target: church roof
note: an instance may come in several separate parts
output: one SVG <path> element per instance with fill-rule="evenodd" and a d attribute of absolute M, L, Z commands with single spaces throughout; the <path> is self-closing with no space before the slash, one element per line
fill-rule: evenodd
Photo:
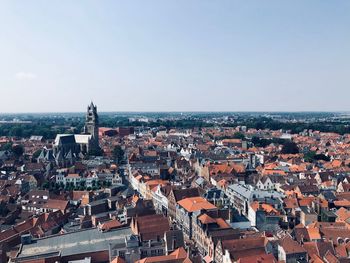
<path fill-rule="evenodd" d="M 46 154 L 45 158 L 47 161 L 54 160 L 54 158 L 52 150 L 48 150 Z"/>
<path fill-rule="evenodd" d="M 76 143 L 75 138 L 76 137 L 72 134 L 57 134 L 56 138 L 55 139 L 55 146 L 58 146 L 60 144 L 71 144 Z"/>
<path fill-rule="evenodd" d="M 56 158 L 55 156 L 56 160 L 61 161 L 59 160 L 63 160 L 63 156 L 61 151 L 59 151 L 56 156 Z"/>
<path fill-rule="evenodd" d="M 44 159 L 45 157 L 45 149 L 42 149 L 42 150 L 38 158 L 40 161 L 40 159 Z"/>
<path fill-rule="evenodd" d="M 74 157 L 71 150 L 70 149 L 67 155 L 66 154 L 66 159 L 73 159 Z"/>
<path fill-rule="evenodd" d="M 92 137 L 92 135 L 88 134 L 76 134 L 74 135 L 76 143 L 81 144 L 88 144 Z"/>

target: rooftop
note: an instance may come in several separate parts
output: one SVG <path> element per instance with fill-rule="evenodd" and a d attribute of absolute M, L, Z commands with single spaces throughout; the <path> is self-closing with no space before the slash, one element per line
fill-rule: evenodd
<path fill-rule="evenodd" d="M 191 198 L 186 198 L 178 202 L 178 204 L 186 210 L 186 211 L 191 212 L 202 210 L 206 210 L 217 209 L 216 206 L 207 201 L 205 198 L 201 197 L 189 197 Z"/>
<path fill-rule="evenodd" d="M 121 228 L 114 231 L 102 232 L 96 228 L 74 232 L 42 238 L 34 240 L 32 244 L 23 245 L 22 249 L 18 256 L 19 259 L 36 255 L 38 256 L 57 252 L 61 252 L 61 256 L 67 256 L 82 253 L 101 251 L 108 249 L 110 243 L 124 243 L 127 236 L 132 234 L 130 227 Z"/>

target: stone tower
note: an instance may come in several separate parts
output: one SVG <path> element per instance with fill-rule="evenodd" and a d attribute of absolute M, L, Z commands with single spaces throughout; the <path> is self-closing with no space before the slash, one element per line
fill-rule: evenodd
<path fill-rule="evenodd" d="M 92 135 L 90 149 L 98 149 L 99 147 L 99 123 L 97 111 L 97 106 L 93 104 L 93 102 L 91 102 L 91 104 L 87 107 L 87 111 L 84 129 L 84 133 Z"/>

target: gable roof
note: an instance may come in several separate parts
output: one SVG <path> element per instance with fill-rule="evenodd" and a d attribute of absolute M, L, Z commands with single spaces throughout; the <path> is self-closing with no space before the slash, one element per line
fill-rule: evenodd
<path fill-rule="evenodd" d="M 189 198 L 186 198 L 178 202 L 179 205 L 184 208 L 187 212 L 191 212 L 203 210 L 208 210 L 217 209 L 216 206 L 207 201 L 205 198 L 201 197 L 193 197 Z"/>
<path fill-rule="evenodd" d="M 158 262 L 169 263 L 180 263 L 184 262 L 188 263 L 192 262 L 188 259 L 188 257 L 187 253 L 183 247 L 181 247 L 177 249 L 170 254 L 169 255 L 152 257 L 147 257 L 143 259 L 136 261 L 136 263 L 154 263 Z"/>
<path fill-rule="evenodd" d="M 172 191 L 175 198 L 176 203 L 177 202 L 185 198 L 192 197 L 200 196 L 200 194 L 198 188 L 187 188 L 185 189 L 173 189 Z"/>
<path fill-rule="evenodd" d="M 268 241 L 265 237 L 252 237 L 250 238 L 241 239 L 227 240 L 223 240 L 222 242 L 222 246 L 224 250 L 228 250 L 232 259 L 237 260 L 243 257 L 246 257 L 250 255 L 261 255 L 266 254 L 266 251 L 265 247 Z"/>
<path fill-rule="evenodd" d="M 52 209 L 64 210 L 66 209 L 68 205 L 68 201 L 55 199 L 48 199 L 48 200 L 43 206 L 43 208 Z"/>
<path fill-rule="evenodd" d="M 151 239 L 155 240 L 159 237 L 163 237 L 165 232 L 170 230 L 170 227 L 168 219 L 162 215 L 157 214 L 153 214 L 151 215 L 142 216 L 138 217 L 134 217 L 132 220 L 132 228 L 134 233 L 140 235 L 141 239 L 144 240 L 151 240 Z"/>
<path fill-rule="evenodd" d="M 284 250 L 286 254 L 302 253 L 307 251 L 289 236 L 288 235 L 281 239 L 280 242 L 280 246 L 283 247 Z"/>

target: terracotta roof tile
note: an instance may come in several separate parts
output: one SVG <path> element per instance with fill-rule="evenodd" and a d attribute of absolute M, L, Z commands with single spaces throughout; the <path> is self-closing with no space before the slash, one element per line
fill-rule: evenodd
<path fill-rule="evenodd" d="M 189 197 L 191 198 L 186 198 L 178 202 L 179 205 L 184 208 L 187 212 L 191 212 L 203 210 L 210 210 L 217 209 L 216 206 L 207 201 L 205 198 L 201 197 Z"/>

